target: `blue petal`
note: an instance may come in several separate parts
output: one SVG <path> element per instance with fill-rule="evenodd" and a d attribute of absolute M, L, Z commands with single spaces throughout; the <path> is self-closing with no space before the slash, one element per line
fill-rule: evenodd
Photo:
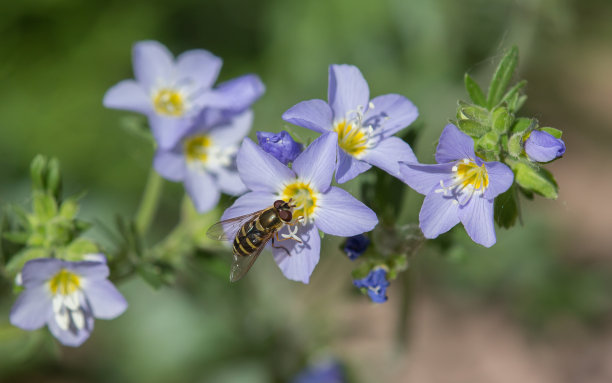
<path fill-rule="evenodd" d="M 157 173 L 167 180 L 175 182 L 179 182 L 184 180 L 186 172 L 186 163 L 184 154 L 177 150 L 166 150 L 158 149 L 154 155 L 153 166 Z"/>
<path fill-rule="evenodd" d="M 425 195 L 429 193 L 434 187 L 439 186 L 441 181 L 446 185 L 452 180 L 452 168 L 455 163 L 445 164 L 435 164 L 401 163 L 400 166 L 400 179 L 417 192 Z"/>
<path fill-rule="evenodd" d="M 370 169 L 371 165 L 364 161 L 359 160 L 348 154 L 341 149 L 338 149 L 338 160 L 336 164 L 336 175 L 335 173 L 336 182 L 340 183 L 340 184 L 348 181 L 354 178 L 358 175 Z"/>
<path fill-rule="evenodd" d="M 106 263 L 107 262 L 103 262 L 86 260 L 87 261 L 71 262 L 65 261 L 63 267 L 88 280 L 92 281 L 105 280 L 109 275 L 109 269 Z"/>
<path fill-rule="evenodd" d="M 245 193 L 248 189 L 241 180 L 237 170 L 224 168 L 216 169 L 215 176 L 216 174 L 217 184 L 223 193 L 233 195 L 239 195 Z"/>
<path fill-rule="evenodd" d="M 52 296 L 47 284 L 39 284 L 39 285 L 27 288 L 21 293 L 11 309 L 10 316 L 10 323 L 15 326 L 27 330 L 34 330 L 43 326 L 49 317 L 53 315 L 52 302 Z"/>
<path fill-rule="evenodd" d="M 261 148 L 248 138 L 245 138 L 239 151 L 237 157 L 237 165 L 238 171 L 242 180 L 248 188 L 254 191 L 265 191 L 273 193 L 277 193 L 283 189 L 283 184 L 287 181 L 295 180 L 295 173 Z"/>
<path fill-rule="evenodd" d="M 275 246 L 281 246 L 290 252 L 290 256 L 284 249 L 273 248 L 274 258 L 276 262 L 286 278 L 307 284 L 312 273 L 320 258 L 320 237 L 316 226 L 311 225 L 299 226 L 297 234 L 302 240 L 303 244 L 291 239 L 275 243 Z"/>
<path fill-rule="evenodd" d="M 90 303 L 93 314 L 96 318 L 107 319 L 112 319 L 120 315 L 126 310 L 128 305 L 126 300 L 122 295 L 110 281 L 106 279 L 102 280 L 93 281 L 87 280 L 83 288 L 87 299 Z"/>
<path fill-rule="evenodd" d="M 77 347 L 84 343 L 88 339 L 90 335 L 93 330 L 94 325 L 94 321 L 93 316 L 90 312 L 86 312 L 85 318 L 86 324 L 84 328 L 79 330 L 75 333 L 71 332 L 70 329 L 64 330 L 59 327 L 53 316 L 48 321 L 48 327 L 51 332 L 58 341 L 63 345 L 73 347 Z"/>
<path fill-rule="evenodd" d="M 213 177 L 205 171 L 195 166 L 188 168 L 184 183 L 185 188 L 193 203 L 196 209 L 200 213 L 204 213 L 214 208 L 217 204 L 220 197 L 220 193 L 217 186 L 214 181 Z"/>
<path fill-rule="evenodd" d="M 376 214 L 369 208 L 346 191 L 337 187 L 331 187 L 328 192 L 320 195 L 314 223 L 322 231 L 328 234 L 347 237 L 370 231 L 377 225 L 378 221 Z"/>
<path fill-rule="evenodd" d="M 207 89 L 212 87 L 217 78 L 222 65 L 222 59 L 205 50 L 198 49 L 186 51 L 177 57 L 176 64 L 177 82 L 182 83 L 189 82 L 190 86 L 195 86 L 195 89 Z"/>
<path fill-rule="evenodd" d="M 496 237 L 494 227 L 494 216 L 493 201 L 480 197 L 472 197 L 469 202 L 459 210 L 459 216 L 468 234 L 473 241 L 486 247 L 491 247 L 496 241 Z"/>
<path fill-rule="evenodd" d="M 133 80 L 124 80 L 110 88 L 105 94 L 103 100 L 103 105 L 108 108 L 132 111 L 148 115 L 153 112 L 152 104 L 152 100 L 148 97 L 147 93 L 140 84 Z"/>
<path fill-rule="evenodd" d="M 221 84 L 214 90 L 203 95 L 199 101 L 204 105 L 216 108 L 227 110 L 235 114 L 241 113 L 250 107 L 258 99 L 262 96 L 265 91 L 265 87 L 260 78 L 252 74 L 248 74 L 228 81 Z"/>
<path fill-rule="evenodd" d="M 556 138 L 547 132 L 535 130 L 531 132 L 525 143 L 525 152 L 532 161 L 543 162 L 549 162 L 561 156 L 565 153 L 566 147 L 564 141 Z"/>
<path fill-rule="evenodd" d="M 514 174 L 508 166 L 500 162 L 485 162 L 485 166 L 489 177 L 489 184 L 483 196 L 487 199 L 492 199 L 509 189 L 513 182 Z"/>
<path fill-rule="evenodd" d="M 433 190 L 426 195 L 419 216 L 420 227 L 425 237 L 430 239 L 435 238 L 439 235 L 446 232 L 456 225 L 460 221 L 459 216 L 459 207 L 454 198 L 446 197 L 441 193 L 437 193 Z"/>
<path fill-rule="evenodd" d="M 156 41 L 142 41 L 134 44 L 132 51 L 132 59 L 134 70 L 134 74 L 136 79 L 143 87 L 148 92 L 163 83 L 171 82 L 174 68 L 173 56 L 165 46 Z"/>
<path fill-rule="evenodd" d="M 443 131 L 440 137 L 436 152 L 435 158 L 438 163 L 447 163 L 462 159 L 475 159 L 474 146 L 474 140 L 466 134 L 462 132 L 453 124 L 448 124 Z"/>
<path fill-rule="evenodd" d="M 303 101 L 288 109 L 282 116 L 283 120 L 295 125 L 316 131 L 317 132 L 324 133 L 332 129 L 332 111 L 329 105 L 325 101 L 317 99 L 313 100 Z"/>
<path fill-rule="evenodd" d="M 331 183 L 336 161 L 338 148 L 337 141 L 337 134 L 334 132 L 328 132 L 315 140 L 297 157 L 293 163 L 292 168 L 300 179 L 314 186 L 320 192 L 324 192 L 329 189 Z"/>
<path fill-rule="evenodd" d="M 214 145 L 221 147 L 229 145 L 233 145 L 241 142 L 251 129 L 253 120 L 253 111 L 248 110 L 234 117 L 228 121 L 213 127 L 209 130 L 210 137 L 213 141 Z"/>
<path fill-rule="evenodd" d="M 371 125 L 375 128 L 380 127 L 385 137 L 392 136 L 400 130 L 406 127 L 416 120 L 418 116 L 418 110 L 414 104 L 405 97 L 397 94 L 388 94 L 374 98 L 370 102 L 375 108 L 368 108 L 364 118 L 364 125 Z"/>
<path fill-rule="evenodd" d="M 362 158 L 364 161 L 381 169 L 393 176 L 400 178 L 400 167 L 399 162 L 404 162 L 419 163 L 411 148 L 408 144 L 398 137 L 389 137 L 379 142 L 377 146 L 368 150 Z"/>
<path fill-rule="evenodd" d="M 46 282 L 62 269 L 65 262 L 55 258 L 38 258 L 26 262 L 22 270 L 22 285 L 27 288 L 29 287 L 33 287 Z"/>
<path fill-rule="evenodd" d="M 164 116 L 156 114 L 149 115 L 149 121 L 153 135 L 159 148 L 168 150 L 174 148 L 182 138 L 186 135 L 193 123 L 193 116 L 173 117 Z"/>
<path fill-rule="evenodd" d="M 350 112 L 355 112 L 359 106 L 367 108 L 369 100 L 369 89 L 366 81 L 357 67 L 350 65 L 330 65 L 329 70 L 328 97 L 329 103 L 333 111 L 333 121 L 336 122 L 344 120 Z"/>

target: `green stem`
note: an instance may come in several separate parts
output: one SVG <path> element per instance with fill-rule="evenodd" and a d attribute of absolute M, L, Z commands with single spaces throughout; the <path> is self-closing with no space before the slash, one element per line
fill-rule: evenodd
<path fill-rule="evenodd" d="M 143 236 L 146 234 L 151 224 L 157 210 L 162 192 L 163 180 L 159 174 L 152 168 L 151 168 L 142 198 L 138 210 L 135 215 L 135 223 L 137 232 Z"/>

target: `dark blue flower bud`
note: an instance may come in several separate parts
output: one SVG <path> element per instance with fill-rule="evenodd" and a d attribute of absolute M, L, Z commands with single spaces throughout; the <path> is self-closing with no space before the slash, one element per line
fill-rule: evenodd
<path fill-rule="evenodd" d="M 347 238 L 344 248 L 344 251 L 351 260 L 355 260 L 364 253 L 370 244 L 370 240 L 363 234 L 358 235 Z"/>
<path fill-rule="evenodd" d="M 303 145 L 294 141 L 288 132 L 282 130 L 280 133 L 262 132 L 256 132 L 259 144 L 265 152 L 269 153 L 281 162 L 286 165 L 290 162 L 294 161 L 297 156 L 303 151 Z"/>

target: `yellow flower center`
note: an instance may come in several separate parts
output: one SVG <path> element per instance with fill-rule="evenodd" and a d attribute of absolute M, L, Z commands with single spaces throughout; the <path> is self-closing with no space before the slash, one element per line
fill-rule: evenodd
<path fill-rule="evenodd" d="M 204 134 L 205 135 L 197 135 L 189 138 L 185 141 L 184 146 L 184 151 L 188 161 L 197 161 L 206 162 L 208 158 L 209 153 L 209 149 L 212 145 L 212 140 L 209 136 Z"/>
<path fill-rule="evenodd" d="M 475 190 L 486 189 L 489 184 L 489 180 L 488 173 L 484 164 L 479 166 L 472 160 L 465 159 L 460 163 L 456 165 L 453 169 L 459 182 L 460 182 L 463 188 L 470 186 Z"/>
<path fill-rule="evenodd" d="M 53 294 L 69 295 L 79 290 L 80 286 L 80 278 L 75 274 L 67 270 L 62 269 L 49 281 L 49 285 L 50 289 Z"/>
<path fill-rule="evenodd" d="M 171 89 L 161 89 L 154 95 L 153 100 L 154 107 L 156 112 L 161 115 L 177 117 L 182 115 L 184 111 L 185 107 L 183 97 L 180 93 L 175 90 Z"/>
<path fill-rule="evenodd" d="M 301 181 L 297 181 L 290 184 L 286 185 L 279 198 L 288 202 L 291 198 L 291 203 L 296 206 L 293 212 L 293 219 L 304 218 L 304 223 L 308 222 L 309 220 L 314 214 L 317 207 L 318 193 L 311 185 Z"/>
<path fill-rule="evenodd" d="M 363 153 L 367 149 L 368 137 L 362 128 L 351 123 L 347 123 L 346 121 L 341 121 L 335 125 L 334 130 L 338 135 L 338 142 L 340 147 L 347 153 L 353 156 L 357 157 Z"/>

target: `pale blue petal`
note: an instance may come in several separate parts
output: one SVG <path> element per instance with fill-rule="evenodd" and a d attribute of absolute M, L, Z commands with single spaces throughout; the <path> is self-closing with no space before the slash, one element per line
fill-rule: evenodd
<path fill-rule="evenodd" d="M 252 127 L 253 117 L 253 113 L 250 109 L 222 124 L 216 126 L 210 129 L 209 133 L 214 145 L 222 147 L 239 143 L 248 133 Z"/>
<path fill-rule="evenodd" d="M 178 143 L 188 132 L 193 122 L 193 118 L 191 116 L 179 117 L 174 117 L 164 116 L 156 114 L 149 115 L 149 121 L 153 135 L 159 148 L 167 150 L 174 148 Z"/>
<path fill-rule="evenodd" d="M 94 317 L 104 319 L 112 319 L 120 315 L 126 310 L 128 305 L 126 300 L 111 282 L 106 279 L 101 280 L 86 280 L 83 287 L 86 297 L 90 304 Z"/>
<path fill-rule="evenodd" d="M 509 189 L 513 182 L 514 174 L 508 166 L 500 162 L 484 162 L 489 178 L 489 184 L 484 193 L 484 197 L 487 199 L 492 199 Z"/>
<path fill-rule="evenodd" d="M 324 133 L 332 129 L 332 111 L 329 105 L 325 101 L 317 99 L 310 100 L 301 102 L 292 107 L 282 115 L 283 120 L 295 125 L 316 131 L 317 132 Z"/>
<path fill-rule="evenodd" d="M 496 237 L 494 227 L 494 216 L 493 201 L 479 196 L 473 198 L 464 206 L 459 211 L 459 216 L 468 234 L 473 241 L 486 247 L 491 247 L 496 241 Z"/>
<path fill-rule="evenodd" d="M 370 149 L 363 155 L 362 160 L 383 170 L 395 177 L 400 178 L 400 167 L 399 162 L 419 163 L 411 148 L 408 144 L 398 137 L 389 137 L 379 142 L 377 146 Z"/>
<path fill-rule="evenodd" d="M 105 94 L 103 100 L 103 105 L 108 108 L 132 111 L 148 115 L 153 112 L 152 101 L 140 84 L 133 80 L 124 80 L 110 88 Z"/>
<path fill-rule="evenodd" d="M 53 314 L 51 293 L 46 283 L 44 283 L 32 287 L 26 288 L 19 296 L 13 306 L 10 313 L 10 323 L 15 326 L 27 330 L 34 330 L 43 326 L 49 317 Z"/>
<path fill-rule="evenodd" d="M 227 110 L 233 113 L 241 113 L 247 109 L 265 93 L 265 87 L 260 78 L 252 74 L 248 74 L 228 81 L 221 84 L 215 89 L 202 95 L 197 101 L 207 106 Z"/>
<path fill-rule="evenodd" d="M 220 193 L 218 187 L 215 183 L 213 177 L 205 171 L 197 166 L 188 167 L 184 183 L 185 188 L 193 203 L 196 209 L 200 213 L 204 213 L 214 208 L 217 204 L 220 197 Z"/>
<path fill-rule="evenodd" d="M 135 78 L 143 87 L 146 93 L 159 86 L 165 85 L 172 81 L 174 67 L 173 56 L 165 46 L 156 41 L 142 41 L 134 44 L 132 51 L 132 59 Z"/>
<path fill-rule="evenodd" d="M 275 242 L 275 246 L 281 246 L 289 251 L 290 255 L 283 249 L 273 248 L 274 258 L 285 277 L 291 280 L 298 281 L 307 284 L 312 273 L 320 258 L 320 237 L 316 226 L 312 225 L 308 225 L 299 227 L 297 235 L 303 242 L 303 244 L 291 239 L 279 242 Z"/>
<path fill-rule="evenodd" d="M 184 154 L 176 150 L 166 150 L 158 149 L 154 155 L 153 166 L 157 173 L 167 180 L 175 182 L 179 182 L 184 180 L 186 172 L 186 163 Z"/>
<path fill-rule="evenodd" d="M 472 138 L 459 130 L 454 124 L 448 124 L 443 131 L 440 137 L 436 152 L 435 158 L 438 163 L 446 163 L 464 159 L 469 159 L 474 160 L 476 157 L 474 151 L 474 142 Z"/>
<path fill-rule="evenodd" d="M 349 112 L 355 112 L 359 106 L 367 108 L 369 100 L 369 88 L 367 83 L 363 76 L 357 67 L 350 65 L 330 65 L 329 70 L 328 97 L 329 103 L 333 111 L 333 121 L 338 122 L 347 118 Z"/>
<path fill-rule="evenodd" d="M 203 89 L 211 88 L 216 80 L 222 65 L 222 60 L 208 51 L 200 49 L 186 51 L 178 56 L 176 62 L 176 70 L 179 83 L 183 84 L 188 81 L 191 84 L 195 85 L 196 89 Z"/>
<path fill-rule="evenodd" d="M 331 184 L 333 174 L 335 166 L 338 148 L 337 141 L 337 134 L 333 131 L 322 135 L 310 144 L 293 162 L 292 168 L 300 179 L 314 186 L 320 192 L 325 192 Z"/>
<path fill-rule="evenodd" d="M 242 180 L 248 188 L 254 191 L 265 191 L 275 193 L 281 192 L 284 183 L 295 179 L 295 173 L 257 145 L 249 138 L 245 138 L 239 151 L 237 157 L 237 167 Z"/>
<path fill-rule="evenodd" d="M 27 288 L 36 286 L 47 281 L 60 271 L 64 265 L 65 262 L 54 258 L 38 258 L 26 262 L 22 270 L 22 285 Z"/>
<path fill-rule="evenodd" d="M 430 239 L 435 238 L 439 235 L 446 232 L 459 223 L 459 207 L 454 198 L 444 196 L 443 193 L 437 193 L 433 191 L 427 194 L 424 200 L 419 216 L 420 227 L 425 237 Z"/>
<path fill-rule="evenodd" d="M 402 163 L 400 166 L 400 179 L 417 192 L 425 195 L 429 193 L 434 187 L 439 186 L 441 181 L 447 186 L 452 179 L 452 169 L 455 163 L 439 164 L 426 164 Z"/>
<path fill-rule="evenodd" d="M 414 104 L 405 97 L 397 94 L 387 94 L 375 98 L 370 101 L 374 108 L 368 108 L 364 118 L 364 125 L 371 125 L 375 128 L 380 128 L 385 137 L 392 136 L 400 130 L 408 126 L 418 118 L 418 110 Z"/>
<path fill-rule="evenodd" d="M 376 214 L 368 207 L 344 190 L 337 187 L 331 187 L 327 193 L 322 194 L 317 202 L 318 208 L 316 214 L 314 224 L 322 231 L 327 234 L 346 237 L 355 235 L 370 231 L 377 225 L 378 221 Z"/>
<path fill-rule="evenodd" d="M 64 262 L 64 268 L 68 270 L 72 271 L 79 276 L 91 281 L 105 280 L 109 275 L 109 269 L 106 263 L 104 262 L 91 261 L 87 260 L 88 261 L 70 262 Z"/>
<path fill-rule="evenodd" d="M 216 170 L 217 184 L 222 192 L 232 195 L 239 195 L 245 193 L 248 189 L 241 180 L 237 170 L 234 170 L 225 168 L 221 168 Z"/>
<path fill-rule="evenodd" d="M 86 312 L 85 318 L 86 326 L 82 329 L 74 333 L 69 330 L 64 330 L 59 327 L 53 316 L 48 320 L 48 327 L 50 331 L 59 342 L 65 346 L 77 347 L 84 343 L 89 337 L 94 327 L 94 321 L 93 316 L 90 312 Z"/>
<path fill-rule="evenodd" d="M 354 178 L 358 175 L 370 169 L 371 165 L 364 161 L 359 160 L 348 154 L 341 149 L 338 149 L 338 160 L 336 164 L 336 175 L 335 173 L 336 182 L 340 183 L 340 184 L 348 181 Z"/>

